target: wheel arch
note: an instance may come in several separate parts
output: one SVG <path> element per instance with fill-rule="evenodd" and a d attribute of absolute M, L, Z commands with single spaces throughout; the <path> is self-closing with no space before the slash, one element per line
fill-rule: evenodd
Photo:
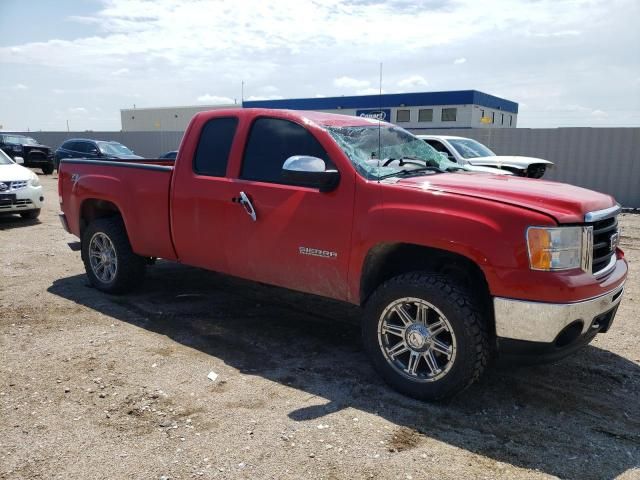
<path fill-rule="evenodd" d="M 425 271 L 445 275 L 453 280 L 478 300 L 488 322 L 489 331 L 495 333 L 494 317 L 490 291 L 486 277 L 481 268 L 471 259 L 461 254 L 436 248 L 410 243 L 383 243 L 373 247 L 368 251 L 363 264 L 360 286 L 360 304 L 364 305 L 377 287 L 386 281 L 401 274 L 417 271 Z"/>
<path fill-rule="evenodd" d="M 80 207 L 79 223 L 80 231 L 80 238 L 83 239 L 84 232 L 90 223 L 95 220 L 101 218 L 116 217 L 120 217 L 124 222 L 124 218 L 119 207 L 114 203 L 107 200 L 95 198 L 84 199 Z"/>

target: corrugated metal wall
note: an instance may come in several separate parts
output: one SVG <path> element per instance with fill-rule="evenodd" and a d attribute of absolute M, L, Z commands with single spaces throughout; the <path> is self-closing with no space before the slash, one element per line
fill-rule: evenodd
<path fill-rule="evenodd" d="M 421 134 L 457 135 L 473 138 L 485 144 L 498 154 L 532 156 L 554 161 L 555 167 L 546 174 L 545 178 L 570 183 L 610 194 L 626 207 L 640 208 L 640 128 L 578 128 L 532 129 L 517 128 L 513 129 L 473 129 L 420 131 Z M 32 132 L 26 133 L 41 142 L 56 148 L 67 138 L 90 138 L 118 141 L 133 149 L 137 154 L 147 157 L 156 157 L 164 152 L 178 148 L 183 132 Z"/>

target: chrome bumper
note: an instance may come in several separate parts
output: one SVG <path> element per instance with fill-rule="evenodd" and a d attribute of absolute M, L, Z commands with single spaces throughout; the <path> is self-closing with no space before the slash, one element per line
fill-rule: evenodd
<path fill-rule="evenodd" d="M 494 297 L 494 305 L 496 332 L 498 337 L 535 342 L 549 343 L 554 341 L 560 332 L 571 323 L 578 321 L 582 322 L 582 335 L 594 327 L 593 322 L 596 317 L 615 308 L 621 302 L 624 284 L 604 295 L 578 302 L 565 304 L 557 304 L 518 300 L 498 297 Z"/>

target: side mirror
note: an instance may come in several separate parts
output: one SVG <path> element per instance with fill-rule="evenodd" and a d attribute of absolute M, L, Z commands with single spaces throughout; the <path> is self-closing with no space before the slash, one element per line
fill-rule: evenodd
<path fill-rule="evenodd" d="M 15 164 L 16 163 L 20 165 L 22 165 L 24 164 L 24 160 L 23 157 L 14 157 Z"/>
<path fill-rule="evenodd" d="M 324 160 L 316 157 L 300 155 L 296 155 L 288 158 L 283 165 L 281 175 L 283 179 L 292 184 L 306 187 L 317 188 L 322 192 L 328 192 L 334 190 L 339 183 L 340 175 L 336 169 L 327 170 Z"/>

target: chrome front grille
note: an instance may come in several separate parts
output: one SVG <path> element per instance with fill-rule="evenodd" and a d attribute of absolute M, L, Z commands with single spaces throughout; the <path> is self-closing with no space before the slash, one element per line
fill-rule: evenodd
<path fill-rule="evenodd" d="M 11 182 L 11 189 L 9 190 L 18 190 L 26 187 L 28 183 L 28 180 L 24 180 L 22 181 L 15 181 Z"/>
<path fill-rule="evenodd" d="M 615 268 L 616 260 L 616 250 L 619 242 L 620 234 L 618 224 L 618 215 L 621 209 L 619 205 L 618 206 L 594 212 L 589 212 L 585 216 L 586 225 L 592 227 L 592 243 L 593 249 L 591 271 L 596 276 L 604 276 Z"/>

